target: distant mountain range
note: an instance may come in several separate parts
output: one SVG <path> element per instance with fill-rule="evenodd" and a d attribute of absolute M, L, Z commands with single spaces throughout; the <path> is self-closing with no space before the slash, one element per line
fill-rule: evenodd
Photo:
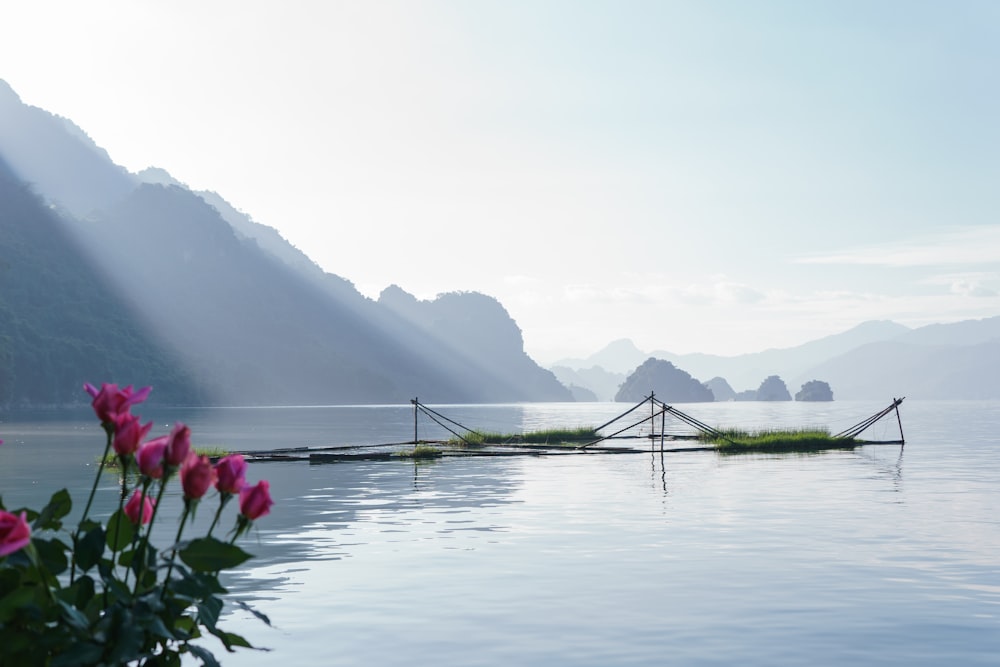
<path fill-rule="evenodd" d="M 667 361 L 699 382 L 740 392 L 758 388 L 766 377 L 780 376 L 793 394 L 808 380 L 827 381 L 837 399 L 885 399 L 896 396 L 937 399 L 1000 399 L 1000 317 L 910 329 L 889 321 L 867 322 L 845 332 L 798 346 L 730 357 L 639 350 L 629 339 L 616 341 L 585 359 L 565 359 L 545 370 L 525 355 L 521 330 L 500 303 L 485 294 L 453 292 L 425 302 L 392 285 L 376 301 L 361 295 L 350 281 L 324 271 L 274 229 L 251 219 L 213 191 L 193 191 L 160 168 L 128 173 L 71 121 L 26 104 L 0 79 L 0 406 L 57 405 L 82 401 L 82 382 L 153 384 L 159 401 L 172 404 L 262 404 L 399 403 L 418 396 L 423 402 L 485 402 L 611 400 L 634 370 L 651 358 Z"/>
<path fill-rule="evenodd" d="M 264 404 L 399 403 L 415 396 L 426 402 L 572 401 L 571 392 L 525 354 L 520 329 L 496 299 L 477 293 L 448 294 L 423 302 L 393 286 L 377 302 L 362 296 L 348 280 L 325 272 L 271 228 L 255 222 L 213 192 L 193 192 L 159 168 L 133 174 L 116 164 L 73 122 L 24 104 L 7 84 L 0 80 L 0 405 L 53 405 L 82 400 L 81 383 L 153 384 L 159 400 L 177 404 Z"/>
<path fill-rule="evenodd" d="M 835 399 L 883 399 L 904 396 L 927 399 L 1000 399 L 1000 316 L 985 319 L 930 325 L 914 329 L 890 321 L 869 321 L 843 332 L 794 347 L 728 357 L 703 354 L 675 354 L 658 350 L 643 352 L 627 339 L 615 341 L 588 358 L 561 360 L 549 367 L 563 383 L 589 389 L 601 400 L 611 400 L 629 375 L 650 357 L 668 361 L 706 384 L 716 378 L 724 378 L 737 392 L 757 388 L 769 375 L 781 376 L 793 394 L 809 380 L 821 380 L 831 385 Z"/>

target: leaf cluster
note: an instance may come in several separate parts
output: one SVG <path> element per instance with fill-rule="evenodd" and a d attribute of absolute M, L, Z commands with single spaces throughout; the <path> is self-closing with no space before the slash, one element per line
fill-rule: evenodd
<path fill-rule="evenodd" d="M 119 665 L 178 666 L 186 653 L 210 667 L 220 665 L 214 654 L 194 641 L 211 634 L 228 650 L 254 647 L 243 636 L 223 630 L 218 624 L 227 591 L 219 582 L 219 573 L 244 563 L 252 556 L 237 545 L 208 536 L 179 542 L 160 552 L 120 509 L 103 523 L 84 518 L 70 534 L 62 523 L 73 507 L 69 492 L 62 488 L 40 511 L 21 507 L 13 513 L 24 513 L 32 531 L 31 544 L 0 559 L 0 665 L 42 665 L 52 667 Z M 269 618 L 241 604 L 263 621 L 269 624 Z"/>

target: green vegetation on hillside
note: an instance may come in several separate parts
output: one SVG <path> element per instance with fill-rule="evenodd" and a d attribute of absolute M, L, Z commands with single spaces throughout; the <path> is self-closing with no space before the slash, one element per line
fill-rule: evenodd
<path fill-rule="evenodd" d="M 41 202 L 29 187 L 19 182 L 0 159 L 0 405 L 47 405 L 84 402 L 83 382 L 115 382 L 122 385 L 142 383 L 155 386 L 158 402 L 198 404 L 200 397 L 191 378 L 166 351 L 158 346 L 103 274 L 99 261 L 84 260 L 70 225 L 79 226 L 78 232 L 86 232 L 86 223 L 68 223 Z"/>

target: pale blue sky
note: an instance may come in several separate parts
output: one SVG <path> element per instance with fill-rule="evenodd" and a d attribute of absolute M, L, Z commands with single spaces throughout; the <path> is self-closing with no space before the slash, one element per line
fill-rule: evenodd
<path fill-rule="evenodd" d="M 347 278 L 371 297 L 393 282 L 425 299 L 451 290 L 478 290 L 499 298 L 523 329 L 527 351 L 540 362 L 592 353 L 615 338 L 630 337 L 642 348 L 729 354 L 797 344 L 876 318 L 912 325 L 1000 315 L 1000 85 L 1000 2 L 781 2 L 464 2 L 40 1 L 6 9 L 0 32 L 0 74 L 25 101 L 72 119 L 130 171 L 158 165 L 195 188 L 213 189 L 257 221 L 274 227 L 327 270 Z"/>

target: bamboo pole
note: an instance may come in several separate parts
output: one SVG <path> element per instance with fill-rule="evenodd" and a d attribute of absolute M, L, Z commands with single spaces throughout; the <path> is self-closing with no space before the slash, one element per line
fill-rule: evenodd
<path fill-rule="evenodd" d="M 418 408 L 419 402 L 416 396 L 411 402 L 414 407 L 413 415 L 414 423 L 414 437 L 413 442 L 415 448 L 418 443 Z"/>
<path fill-rule="evenodd" d="M 594 429 L 595 431 L 599 431 L 621 419 L 640 407 L 646 403 L 649 399 L 647 398 L 642 401 L 638 403 L 628 410 L 602 425 Z"/>
<path fill-rule="evenodd" d="M 899 412 L 898 406 L 902 401 L 902 399 L 894 399 L 894 406 L 897 418 L 897 422 L 899 427 L 901 446 L 901 449 L 905 447 L 905 438 L 903 433 L 903 429 L 901 423 L 901 418 Z"/>

